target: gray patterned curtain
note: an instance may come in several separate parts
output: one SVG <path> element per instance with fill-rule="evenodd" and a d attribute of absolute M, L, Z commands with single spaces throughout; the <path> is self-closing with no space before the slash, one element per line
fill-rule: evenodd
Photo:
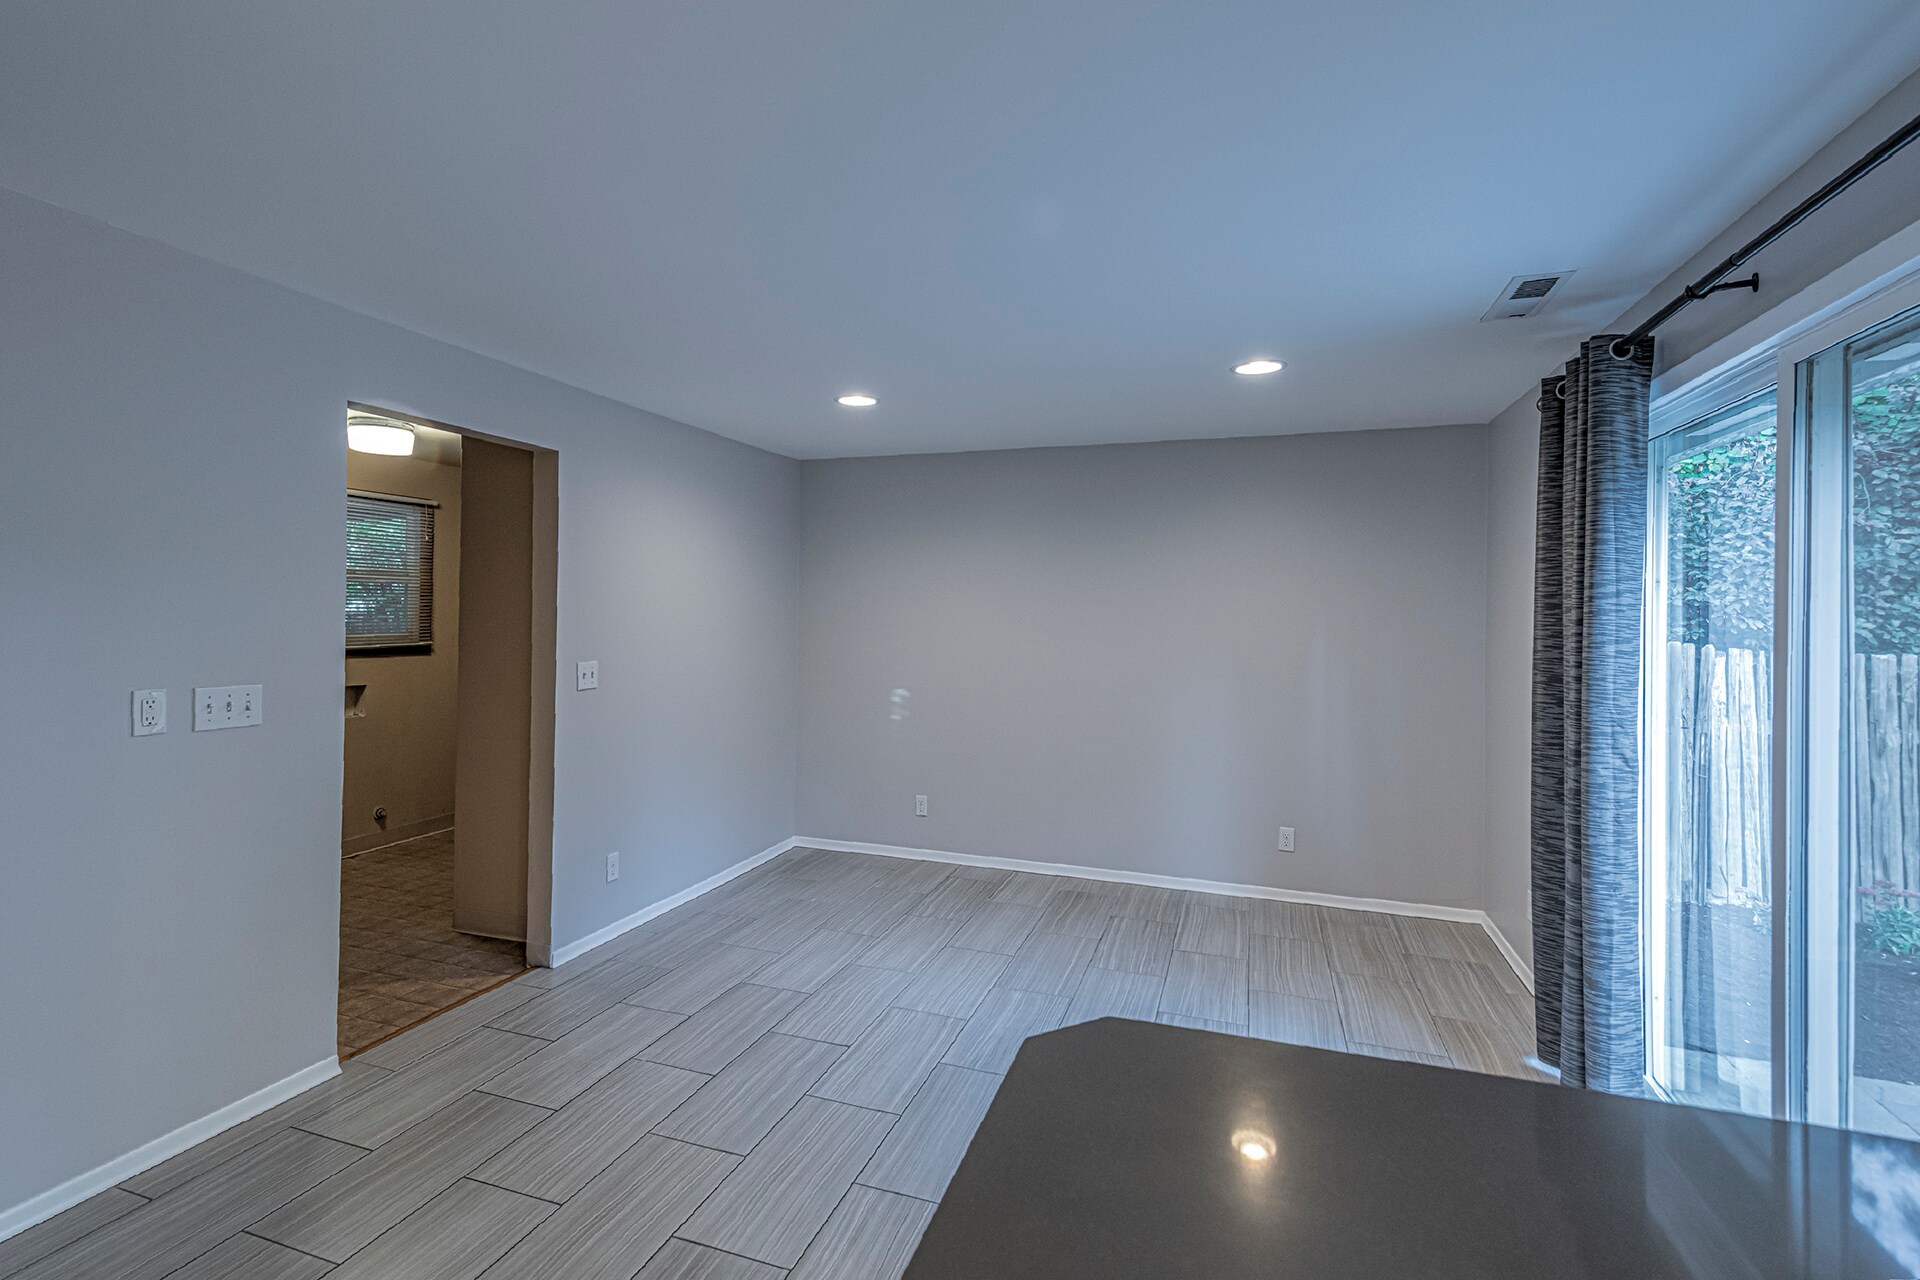
<path fill-rule="evenodd" d="M 1638 714 L 1647 493 L 1647 440 L 1653 340 L 1616 356 L 1613 335 L 1591 338 L 1563 376 L 1542 384 L 1532 702 L 1532 912 L 1538 1046 L 1542 1060 L 1561 1069 L 1563 1083 L 1617 1093 L 1640 1093 L 1644 1070 L 1640 939 Z"/>

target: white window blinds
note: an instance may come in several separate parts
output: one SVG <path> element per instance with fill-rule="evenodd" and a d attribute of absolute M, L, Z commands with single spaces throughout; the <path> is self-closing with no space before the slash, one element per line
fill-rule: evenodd
<path fill-rule="evenodd" d="M 349 651 L 431 646 L 432 641 L 434 505 L 422 501 L 349 491 L 347 509 L 347 565 L 345 611 L 346 644 Z"/>

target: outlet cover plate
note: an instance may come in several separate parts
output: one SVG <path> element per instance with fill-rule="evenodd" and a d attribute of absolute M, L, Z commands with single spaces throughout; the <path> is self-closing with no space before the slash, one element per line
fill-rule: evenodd
<path fill-rule="evenodd" d="M 132 736 L 149 736 L 166 732 L 166 691 L 162 689 L 134 690 L 132 702 Z"/>
<path fill-rule="evenodd" d="M 1295 832 L 1293 827 L 1280 827 L 1278 841 L 1278 852 L 1295 852 Z"/>
<path fill-rule="evenodd" d="M 619 862 L 620 854 L 616 851 L 606 854 L 606 880 L 610 883 L 617 880 L 620 873 Z"/>

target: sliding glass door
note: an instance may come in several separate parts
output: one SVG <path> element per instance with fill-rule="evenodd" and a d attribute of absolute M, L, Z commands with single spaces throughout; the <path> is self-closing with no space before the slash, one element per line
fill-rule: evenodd
<path fill-rule="evenodd" d="M 1649 1090 L 1674 1100 L 1920 1139 L 1920 307 L 1873 326 L 1870 316 L 1786 351 L 1771 370 L 1792 395 L 1751 394 L 1657 437 L 1652 444 L 1644 741 L 1644 930 Z"/>
<path fill-rule="evenodd" d="M 1675 1100 L 1727 1109 L 1767 1112 L 1772 1100 L 1772 693 L 1777 433 L 1775 395 L 1770 389 L 1659 437 L 1652 445 L 1652 555 L 1647 662 L 1647 752 L 1648 872 L 1647 910 L 1650 1079 L 1658 1091 Z"/>
<path fill-rule="evenodd" d="M 1908 314 L 1814 355 L 1801 369 L 1810 479 L 1826 491 L 1808 493 L 1806 613 L 1809 699 L 1823 694 L 1839 701 L 1835 713 L 1810 722 L 1805 754 L 1812 829 L 1805 843 L 1806 1104 L 1810 1114 L 1858 1129 L 1920 1138 L 1920 320 Z"/>

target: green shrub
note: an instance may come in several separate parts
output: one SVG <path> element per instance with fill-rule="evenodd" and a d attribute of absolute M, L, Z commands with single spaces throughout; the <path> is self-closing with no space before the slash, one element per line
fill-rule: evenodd
<path fill-rule="evenodd" d="M 1882 881 L 1857 890 L 1859 901 L 1857 932 L 1859 948 L 1868 955 L 1907 956 L 1920 955 L 1920 892 L 1894 888 L 1890 882 Z"/>

